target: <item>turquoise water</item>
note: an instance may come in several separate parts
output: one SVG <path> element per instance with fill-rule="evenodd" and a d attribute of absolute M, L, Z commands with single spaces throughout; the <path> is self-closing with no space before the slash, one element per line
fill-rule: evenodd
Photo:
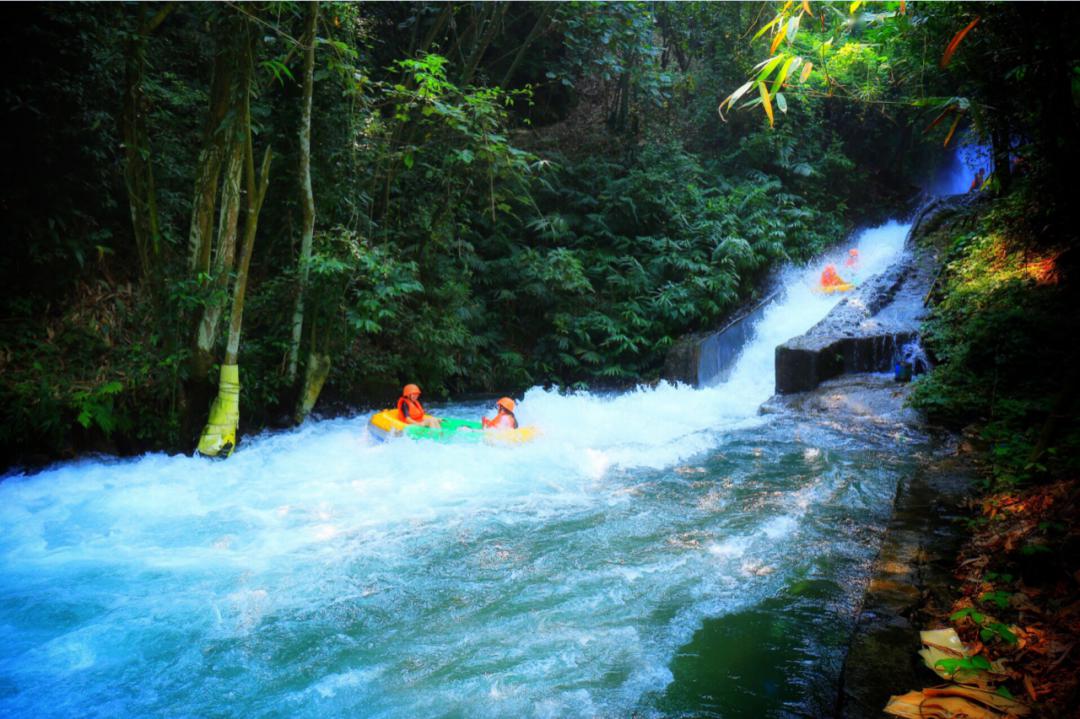
<path fill-rule="evenodd" d="M 763 324 L 728 383 L 703 390 L 665 385 L 614 396 L 565 395 L 533 389 L 519 402 L 518 419 L 543 429 L 537 441 L 518 447 L 375 441 L 366 431 L 367 416 L 308 423 L 294 431 L 246 438 L 227 462 L 158 454 L 123 460 L 99 457 L 4 479 L 0 491 L 0 715 L 18 717 L 484 717 L 775 716 L 815 714 L 832 701 L 846 637 L 898 480 L 919 448 L 903 437 L 827 429 L 786 416 L 758 416 L 756 407 L 771 394 L 771 346 L 817 322 L 837 299 L 808 293 L 816 267 L 791 272 L 788 293 Z M 899 252 L 906 226 L 889 225 L 860 238 L 862 261 L 886 263 Z M 445 415 L 478 418 L 487 407 L 458 405 L 440 408 Z"/>

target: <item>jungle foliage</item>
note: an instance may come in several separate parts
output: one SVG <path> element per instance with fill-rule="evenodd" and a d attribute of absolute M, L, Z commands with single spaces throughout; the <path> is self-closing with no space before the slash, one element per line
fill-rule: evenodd
<path fill-rule="evenodd" d="M 315 31 L 309 167 L 314 219 L 310 257 L 301 264 L 305 220 L 304 62 L 311 5 L 288 3 L 208 4 L 39 4 L 5 7 L 4 59 L 19 70 L 3 88 L 9 170 L 2 198 L 9 231 L 0 314 L 3 336 L 0 437 L 6 456 L 61 455 L 86 448 L 191 450 L 193 421 L 206 419 L 201 390 L 212 384 L 226 338 L 216 333 L 206 363 L 193 336 L 208 308 L 228 314 L 236 260 L 190 262 L 199 197 L 216 211 L 206 228 L 222 226 L 227 193 L 200 181 L 230 122 L 245 124 L 258 148 L 274 147 L 247 288 L 241 356 L 243 428 L 290 422 L 300 387 L 290 358 L 333 358 L 321 407 L 387 404 L 405 380 L 421 383 L 428 398 L 471 392 L 508 392 L 534 385 L 618 387 L 657 378 L 667 347 L 681 334 L 714 326 L 761 291 L 764 278 L 781 261 L 806 259 L 906 196 L 933 155 L 924 128 L 944 106 L 975 120 L 975 132 L 999 135 L 1003 107 L 1017 117 L 1036 116 L 1051 100 L 1036 89 L 1060 80 L 1058 63 L 1030 64 L 1013 72 L 1004 103 L 990 86 L 999 71 L 1032 49 L 1002 51 L 990 45 L 1016 19 L 1010 6 L 870 4 L 842 11 L 843 31 L 821 24 L 788 36 L 793 3 L 324 3 Z M 788 57 L 772 64 L 767 93 L 784 121 L 752 112 L 716 113 L 717 103 L 753 73 L 761 51 L 786 44 Z M 1010 120 L 1003 137 L 1032 139 L 1032 167 L 1075 120 L 1075 89 L 1068 110 L 1030 130 Z M 943 48 L 976 10 L 983 19 L 959 45 L 947 72 L 926 48 Z M 241 117 L 223 79 L 250 76 L 250 113 Z M 1069 66 L 1069 36 L 1039 38 Z M 752 39 L 780 8 L 786 35 L 776 43 L 777 22 Z M 828 3 L 805 3 L 817 19 L 835 11 Z M 245 188 L 239 186 L 235 211 L 243 219 Z M 835 33 L 834 54 L 824 58 L 821 46 Z"/>

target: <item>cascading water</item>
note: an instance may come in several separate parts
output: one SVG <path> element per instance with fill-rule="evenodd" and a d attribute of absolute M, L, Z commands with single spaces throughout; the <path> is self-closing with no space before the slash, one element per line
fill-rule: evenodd
<path fill-rule="evenodd" d="M 772 393 L 774 346 L 818 322 L 840 297 L 813 294 L 818 265 L 787 273 L 785 293 L 768 309 L 726 383 L 702 390 L 666 385 L 610 396 L 530 390 L 519 405 L 519 420 L 543 428 L 540 439 L 516 448 L 372 440 L 365 427 L 368 416 L 309 423 L 294 431 L 248 438 L 227 462 L 157 454 L 128 460 L 86 459 L 0 482 L 0 715 L 7 717 L 290 716 L 428 717 L 758 716 L 830 705 L 847 629 L 899 476 L 911 458 L 876 440 L 756 411 Z M 858 238 L 862 277 L 883 268 L 901 252 L 907 226 L 891 223 Z M 440 409 L 447 416 L 478 416 L 486 407 L 458 404 Z"/>
<path fill-rule="evenodd" d="M 976 177 L 987 178 L 992 170 L 989 146 L 979 144 L 972 138 L 965 135 L 959 139 L 951 153 L 947 155 L 947 161 L 938 170 L 926 185 L 926 192 L 936 196 L 946 196 L 968 193 L 971 189 Z"/>

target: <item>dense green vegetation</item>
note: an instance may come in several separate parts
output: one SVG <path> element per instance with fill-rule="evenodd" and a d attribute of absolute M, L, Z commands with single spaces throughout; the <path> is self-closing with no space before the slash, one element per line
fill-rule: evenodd
<path fill-rule="evenodd" d="M 911 195 L 914 182 L 961 127 L 995 145 L 995 190 L 1009 191 L 1009 153 L 1027 158 L 1029 188 L 1058 228 L 1068 206 L 1062 184 L 1075 157 L 1076 91 L 1075 13 L 1044 6 L 872 4 L 449 3 L 303 4 L 38 4 L 5 8 L 5 61 L 20 70 L 6 84 L 4 150 L 11 163 L 2 199 L 9 232 L 4 278 L 0 440 L 8 457 L 57 456 L 92 447 L 191 449 L 216 381 L 236 279 L 248 281 L 239 354 L 245 428 L 294 421 L 309 367 L 328 369 L 320 407 L 388 403 L 404 381 L 418 381 L 430 398 L 476 391 L 510 392 L 533 385 L 622 386 L 657 378 L 667 348 L 682 334 L 714 326 L 760 291 L 762 280 L 779 261 L 809 258 L 868 216 L 881 216 Z M 720 100 L 765 71 L 748 109 L 716 110 Z M 264 152 L 272 147 L 267 194 L 257 214 L 248 207 Z M 259 217 L 250 273 L 240 272 L 244 231 Z M 943 63 L 942 53 L 975 15 L 982 18 Z M 305 84 L 305 50 L 314 46 L 312 84 Z"/>

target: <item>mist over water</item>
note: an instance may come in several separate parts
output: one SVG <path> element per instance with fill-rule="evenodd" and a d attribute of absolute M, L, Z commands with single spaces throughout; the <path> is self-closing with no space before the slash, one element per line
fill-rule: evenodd
<path fill-rule="evenodd" d="M 700 390 L 666 384 L 616 395 L 560 394 L 534 387 L 519 403 L 518 419 L 543 430 L 538 440 L 523 446 L 449 445 L 401 440 L 381 445 L 366 432 L 367 416 L 307 423 L 294 431 L 246 438 L 227 462 L 157 454 L 131 459 L 86 459 L 0 481 L 0 715 L 14 717 L 221 716 L 506 717 L 712 715 L 671 666 L 708 618 L 730 616 L 785 595 L 801 582 L 824 582 L 820 615 L 849 615 L 903 464 L 892 450 L 846 434 L 756 412 L 773 391 L 773 348 L 817 323 L 841 297 L 812 293 L 825 260 L 858 282 L 883 269 L 901 253 L 908 225 L 891 223 L 858 236 L 860 267 L 852 275 L 841 266 L 848 250 L 783 275 L 784 292 L 766 313 L 727 383 Z M 490 408 L 473 404 L 437 408 L 438 414 L 476 418 Z M 778 710 L 788 698 L 773 698 L 766 685 L 753 696 Z M 719 700 L 718 717 L 739 715 Z M 822 656 L 833 657 L 826 639 L 817 638 Z"/>
<path fill-rule="evenodd" d="M 982 171 L 984 179 L 990 175 L 992 168 L 989 147 L 972 141 L 971 138 L 962 138 L 947 157 L 947 161 L 935 172 L 925 187 L 926 191 L 933 195 L 946 196 L 966 193 L 970 191 L 977 172 Z"/>

